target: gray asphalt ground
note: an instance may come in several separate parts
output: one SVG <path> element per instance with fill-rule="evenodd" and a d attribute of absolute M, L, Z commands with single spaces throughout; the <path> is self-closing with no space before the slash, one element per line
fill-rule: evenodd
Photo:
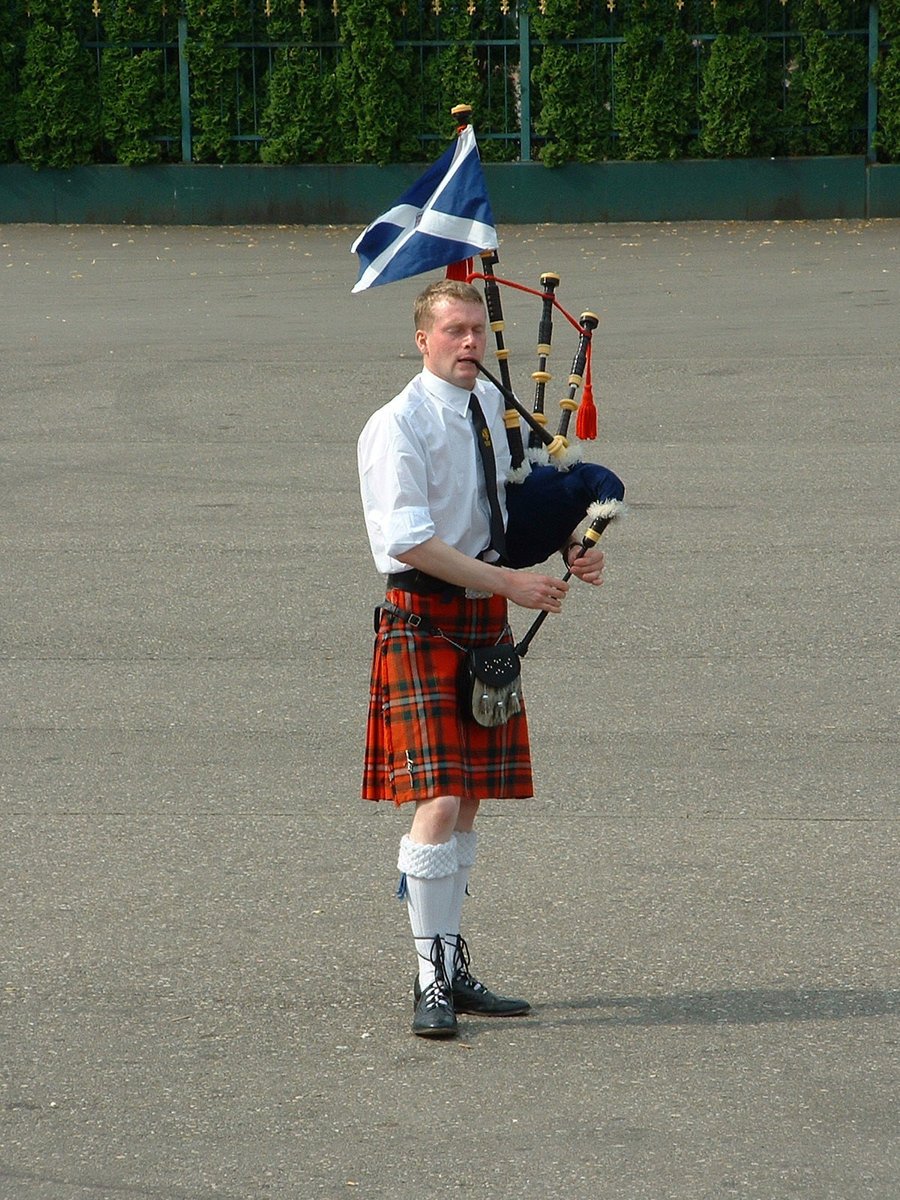
<path fill-rule="evenodd" d="M 465 1018 L 458 1042 L 432 1045 L 409 1034 L 413 962 L 405 910 L 394 897 L 396 848 L 409 816 L 358 800 L 373 608 L 381 593 L 361 524 L 353 452 L 363 420 L 418 368 L 409 312 L 421 278 L 354 296 L 350 228 L 0 227 L 2 510 L 2 816 L 0 1197 L 4 1200 L 370 1200 L 468 1194 L 491 1200 L 895 1200 L 900 1195 L 898 874 L 897 597 L 900 222 L 502 228 L 501 273 L 530 286 L 555 269 L 564 305 L 601 314 L 594 369 L 601 437 L 588 453 L 626 479 L 631 514 L 608 531 L 604 589 L 577 588 L 535 641 L 525 665 L 536 761 L 537 798 L 487 808 L 466 922 L 477 972 L 491 984 L 534 1001 L 531 1017 L 502 1022 Z M 530 401 L 538 303 L 505 296 L 514 380 Z M 553 372 L 566 376 L 575 336 L 557 320 Z"/>

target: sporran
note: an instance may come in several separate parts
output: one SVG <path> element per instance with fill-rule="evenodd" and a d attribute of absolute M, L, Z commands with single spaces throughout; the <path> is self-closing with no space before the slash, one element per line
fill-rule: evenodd
<path fill-rule="evenodd" d="M 510 644 L 496 644 L 488 647 L 471 648 L 465 652 L 461 671 L 460 690 L 463 713 L 485 727 L 495 727 L 503 724 L 521 711 L 520 689 L 521 685 L 521 662 L 514 646 Z"/>

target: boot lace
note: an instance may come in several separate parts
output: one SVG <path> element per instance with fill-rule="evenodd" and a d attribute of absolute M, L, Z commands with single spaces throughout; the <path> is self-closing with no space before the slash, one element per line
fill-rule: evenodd
<path fill-rule="evenodd" d="M 454 961 L 454 981 L 477 992 L 484 993 L 488 991 L 484 984 L 471 974 L 469 970 L 470 960 L 470 954 L 466 941 L 461 935 L 456 938 L 456 949 Z"/>
<path fill-rule="evenodd" d="M 451 1008 L 451 987 L 446 975 L 444 960 L 444 949 L 442 940 L 439 936 L 435 936 L 430 947 L 429 958 L 435 972 L 434 981 L 424 988 L 422 994 L 425 1009 Z"/>

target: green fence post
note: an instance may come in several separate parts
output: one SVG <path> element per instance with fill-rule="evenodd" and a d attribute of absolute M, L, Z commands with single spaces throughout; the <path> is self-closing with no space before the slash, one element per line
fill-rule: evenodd
<path fill-rule="evenodd" d="M 530 18 L 526 5 L 519 7 L 519 76 L 520 98 L 520 161 L 531 161 L 531 119 L 530 96 Z"/>
<path fill-rule="evenodd" d="M 181 133 L 182 163 L 192 162 L 192 138 L 188 62 L 186 49 L 188 37 L 187 15 L 184 3 L 180 7 L 178 21 L 178 45 Z"/>
<path fill-rule="evenodd" d="M 878 61 L 879 53 L 879 14 L 877 1 L 869 4 L 868 60 L 867 133 L 867 163 L 873 163 L 877 160 L 876 141 L 878 106 L 878 92 L 874 77 L 874 69 Z"/>

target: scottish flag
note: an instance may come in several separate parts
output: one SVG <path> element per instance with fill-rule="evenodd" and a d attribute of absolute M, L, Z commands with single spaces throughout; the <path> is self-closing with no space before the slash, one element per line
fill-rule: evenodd
<path fill-rule="evenodd" d="M 352 292 L 396 281 L 472 257 L 484 250 L 497 248 L 498 241 L 473 129 L 466 125 L 453 144 L 400 198 L 394 206 L 369 225 L 350 248 L 360 258 L 360 276 Z"/>

